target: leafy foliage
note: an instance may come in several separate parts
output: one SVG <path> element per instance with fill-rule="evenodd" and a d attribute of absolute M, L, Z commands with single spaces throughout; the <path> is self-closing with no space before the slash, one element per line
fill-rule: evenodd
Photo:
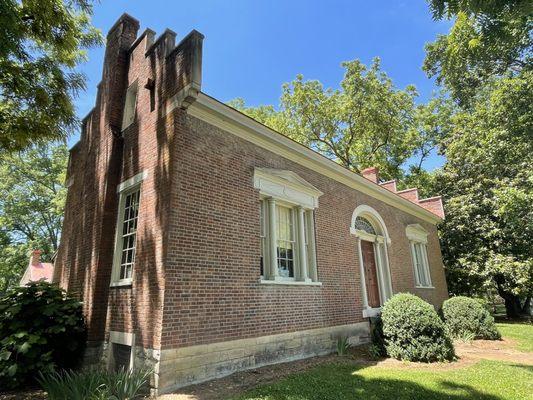
<path fill-rule="evenodd" d="M 103 370 L 93 369 L 79 372 L 65 371 L 60 373 L 54 372 L 47 374 L 40 374 L 39 382 L 47 394 L 50 400 L 130 400 L 144 398 L 146 385 L 151 371 L 139 370 L 130 371 L 122 369 L 116 372 L 111 372 Z"/>
<path fill-rule="evenodd" d="M 339 337 L 337 341 L 337 353 L 339 356 L 343 356 L 347 354 L 349 349 L 351 346 L 348 340 L 348 337 Z"/>
<path fill-rule="evenodd" d="M 383 329 L 383 322 L 381 317 L 371 318 L 370 326 L 371 340 L 372 345 L 370 349 L 371 355 L 375 358 L 383 357 L 387 355 L 385 344 L 385 339 Z"/>
<path fill-rule="evenodd" d="M 390 78 L 381 70 L 380 61 L 376 58 L 369 68 L 357 60 L 342 63 L 346 71 L 339 89 L 324 88 L 318 80 L 305 80 L 300 74 L 292 82 L 283 84 L 279 110 L 272 106 L 246 107 L 242 99 L 233 100 L 230 105 L 266 125 L 323 154 L 349 169 L 358 172 L 367 167 L 377 166 L 384 179 L 399 178 L 403 172 L 401 167 L 420 147 L 421 136 L 415 125 L 416 108 L 414 103 L 417 93 L 413 85 L 402 90 L 395 88 Z"/>
<path fill-rule="evenodd" d="M 463 296 L 457 296 L 446 300 L 443 304 L 442 311 L 446 329 L 452 338 L 464 338 L 468 336 L 474 339 L 484 339 L 493 340 L 500 339 L 501 336 L 495 326 L 494 319 L 486 308 L 485 309 L 479 300 Z"/>
<path fill-rule="evenodd" d="M 50 259 L 58 246 L 62 220 L 62 216 L 66 195 L 66 190 L 64 186 L 66 166 L 68 159 L 68 152 L 65 144 L 36 145 L 22 152 L 6 153 L 0 155 L 0 223 L 0 294 L 17 282 L 28 261 L 28 254 L 31 249 L 39 249 L 43 251 L 43 257 Z"/>
<path fill-rule="evenodd" d="M 500 79 L 485 88 L 478 96 L 471 110 L 458 112 L 453 119 L 453 128 L 443 143 L 447 159 L 444 168 L 435 178 L 445 199 L 446 218 L 440 228 L 444 262 L 447 267 L 449 287 L 451 294 L 482 295 L 489 290 L 495 290 L 505 299 L 508 316 L 516 316 L 520 311 L 520 300 L 528 300 L 533 294 L 533 249 L 531 245 L 533 234 L 533 115 L 533 73 L 525 72 L 518 77 Z"/>
<path fill-rule="evenodd" d="M 1 0 L 0 5 L 0 150 L 20 150 L 27 147 L 32 143 L 43 143 L 48 140 L 55 140 L 66 137 L 76 125 L 75 111 L 72 101 L 74 96 L 85 87 L 85 77 L 74 69 L 78 64 L 86 59 L 86 49 L 101 43 L 101 33 L 90 25 L 91 2 L 87 0 L 27 0 L 23 1 L 11 0 Z"/>
<path fill-rule="evenodd" d="M 35 282 L 23 287 L 19 287 L 12 289 L 0 299 L 0 387 L 16 387 L 34 379 L 38 372 L 49 373 L 58 368 L 72 368 L 77 366 L 84 350 L 86 338 L 86 331 L 80 302 L 68 297 L 63 290 L 54 285 L 43 282 Z"/>
<path fill-rule="evenodd" d="M 483 87 L 488 80 L 495 77 L 520 74 L 521 71 L 531 71 L 532 61 L 533 37 L 530 32 L 533 26 L 533 4 L 527 0 L 497 1 L 453 0 L 429 0 L 430 7 L 435 19 L 456 18 L 449 35 L 440 35 L 435 42 L 427 45 L 427 54 L 423 69 L 431 76 L 437 76 L 437 82 L 447 87 L 455 98 L 463 105 L 470 105 L 478 90 Z"/>
<path fill-rule="evenodd" d="M 400 360 L 429 362 L 450 360 L 454 358 L 454 351 L 452 342 L 447 334 L 443 323 L 433 306 L 413 294 L 401 293 L 395 295 L 384 304 L 382 311 L 383 331 L 385 339 L 385 347 L 389 356 Z"/>

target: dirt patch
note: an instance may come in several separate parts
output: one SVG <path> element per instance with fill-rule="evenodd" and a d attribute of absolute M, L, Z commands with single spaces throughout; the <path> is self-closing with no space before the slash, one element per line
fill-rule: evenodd
<path fill-rule="evenodd" d="M 40 390 L 29 390 L 21 392 L 10 392 L 0 393 L 0 400 L 43 400 L 47 398 L 44 392 Z"/>
<path fill-rule="evenodd" d="M 456 342 L 455 345 L 456 352 L 461 359 L 468 359 L 477 361 L 483 359 L 520 363 L 520 364 L 533 365 L 533 353 L 523 352 L 515 350 L 516 342 L 512 340 L 503 338 L 505 339 L 497 341 L 483 340 L 477 340 L 470 342 Z"/>

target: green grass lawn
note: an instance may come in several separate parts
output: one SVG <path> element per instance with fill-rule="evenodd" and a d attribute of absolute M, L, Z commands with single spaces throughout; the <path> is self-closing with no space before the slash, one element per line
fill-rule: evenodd
<path fill-rule="evenodd" d="M 533 324 L 513 323 L 497 323 L 497 327 L 503 336 L 518 341 L 517 349 L 523 351 L 533 352 Z"/>
<path fill-rule="evenodd" d="M 274 384 L 253 390 L 243 396 L 235 398 L 241 400 L 333 400 L 341 399 L 352 400 L 358 399 L 371 400 L 533 400 L 533 366 L 485 360 L 471 366 L 445 370 L 445 369 L 426 370 L 418 369 L 396 369 L 380 366 L 367 366 L 344 363 L 327 364 L 303 373 L 293 375 Z M 503 336 L 517 340 L 520 350 L 533 352 L 533 325 L 504 323 L 497 325 Z"/>
<path fill-rule="evenodd" d="M 331 364 L 322 366 L 302 374 L 294 375 L 275 384 L 254 390 L 237 399 L 246 400 L 332 400 L 337 399 L 394 400 L 533 400 L 533 366 L 487 361 L 482 361 L 470 367 L 437 371 L 405 369 L 387 369 L 377 366 L 367 367 L 343 364 Z"/>

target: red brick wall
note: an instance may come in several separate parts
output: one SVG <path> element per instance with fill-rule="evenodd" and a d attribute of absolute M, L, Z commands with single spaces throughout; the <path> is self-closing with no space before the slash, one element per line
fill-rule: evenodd
<path fill-rule="evenodd" d="M 385 221 L 392 243 L 388 248 L 394 290 L 415 292 L 438 306 L 447 295 L 438 241 L 434 226 L 301 166 L 197 119 L 182 115 L 179 131 L 175 179 L 171 186 L 177 190 L 172 199 L 168 259 L 166 269 L 166 290 L 163 320 L 162 348 L 170 348 L 358 322 L 362 320 L 362 304 L 356 239 L 349 231 L 353 211 L 358 205 L 367 204 L 376 209 Z M 265 285 L 259 283 L 259 193 L 253 188 L 253 171 L 255 167 L 287 169 L 295 172 L 323 192 L 316 213 L 316 232 L 318 275 L 323 287 Z M 435 289 L 416 290 L 409 243 L 405 233 L 406 224 L 419 223 L 430 232 L 428 252 Z"/>

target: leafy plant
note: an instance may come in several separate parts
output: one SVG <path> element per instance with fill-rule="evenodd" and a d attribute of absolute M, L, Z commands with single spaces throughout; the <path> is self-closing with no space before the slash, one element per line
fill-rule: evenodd
<path fill-rule="evenodd" d="M 382 312 L 383 330 L 385 341 L 385 347 L 388 355 L 394 358 L 407 361 L 418 361 L 429 362 L 450 360 L 454 358 L 454 352 L 453 345 L 440 318 L 432 305 L 412 294 L 402 293 L 395 295 L 384 304 Z"/>
<path fill-rule="evenodd" d="M 370 353 L 373 358 L 378 358 L 386 356 L 387 354 L 385 346 L 385 340 L 383 330 L 383 322 L 380 316 L 370 319 L 370 326 L 371 340 L 372 344 L 370 348 Z"/>
<path fill-rule="evenodd" d="M 150 372 L 146 370 L 137 370 L 131 371 L 123 369 L 116 372 L 109 372 L 99 369 L 92 369 L 79 372 L 66 371 L 41 374 L 38 380 L 42 387 L 47 393 L 49 400 L 130 400 L 140 398 L 145 394 L 143 390 L 146 386 Z"/>
<path fill-rule="evenodd" d="M 78 366 L 85 347 L 86 337 L 86 331 L 80 302 L 75 299 L 68 297 L 64 291 L 55 285 L 43 282 L 35 282 L 23 287 L 17 287 L 7 292 L 0 300 L 0 387 L 13 388 L 31 381 L 36 377 L 38 372 L 49 373 L 58 368 L 73 368 Z"/>
<path fill-rule="evenodd" d="M 343 356 L 347 354 L 349 349 L 351 346 L 349 342 L 347 337 L 339 337 L 337 341 L 337 353 L 339 356 Z"/>
<path fill-rule="evenodd" d="M 442 312 L 446 328 L 451 337 L 461 339 L 470 338 L 470 340 L 477 339 L 484 339 L 495 340 L 501 337 L 494 323 L 494 319 L 480 301 L 475 299 L 463 296 L 457 296 L 446 300 L 443 304 Z"/>

